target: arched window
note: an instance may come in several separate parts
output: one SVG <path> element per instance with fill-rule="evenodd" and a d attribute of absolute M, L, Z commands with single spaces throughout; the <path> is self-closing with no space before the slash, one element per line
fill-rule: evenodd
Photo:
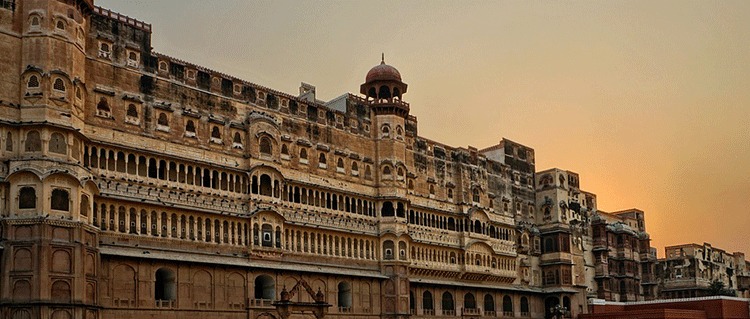
<path fill-rule="evenodd" d="M 35 15 L 31 17 L 31 20 L 30 25 L 36 27 L 38 27 L 40 24 L 40 18 L 37 16 Z"/>
<path fill-rule="evenodd" d="M 469 309 L 476 309 L 476 301 L 474 295 L 471 293 L 466 293 L 464 297 L 464 308 Z"/>
<path fill-rule="evenodd" d="M 172 270 L 165 268 L 161 268 L 156 271 L 155 276 L 155 300 L 161 300 L 170 301 L 176 299 L 176 278 L 175 274 Z"/>
<path fill-rule="evenodd" d="M 433 184 L 430 184 L 429 187 L 429 191 L 430 195 L 435 195 L 435 188 Z"/>
<path fill-rule="evenodd" d="M 239 132 L 235 132 L 233 139 L 233 143 L 235 144 L 242 145 L 242 140 L 241 136 Z"/>
<path fill-rule="evenodd" d="M 105 53 L 109 53 L 110 51 L 110 47 L 108 43 L 106 43 L 102 42 L 101 44 L 100 42 L 100 51 L 104 52 Z"/>
<path fill-rule="evenodd" d="M 41 151 L 41 139 L 40 134 L 38 131 L 34 130 L 28 132 L 26 137 L 25 144 L 25 151 L 28 152 L 32 152 Z"/>
<path fill-rule="evenodd" d="M 388 99 L 391 97 L 390 88 L 384 85 L 379 88 L 379 92 L 378 97 L 381 99 Z"/>
<path fill-rule="evenodd" d="M 193 134 L 191 135 L 194 136 L 196 132 L 196 128 L 194 123 L 193 120 L 188 120 L 186 124 L 185 131 Z"/>
<path fill-rule="evenodd" d="M 35 75 L 31 75 L 27 83 L 27 87 L 30 88 L 38 88 L 40 85 L 38 77 Z"/>
<path fill-rule="evenodd" d="M 512 316 L 513 311 L 513 307 L 512 300 L 510 296 L 507 295 L 503 297 L 503 311 L 505 315 Z"/>
<path fill-rule="evenodd" d="M 319 155 L 319 159 L 318 160 L 319 164 L 327 164 L 326 154 L 321 152 Z"/>
<path fill-rule="evenodd" d="M 260 194 L 263 195 L 268 196 L 272 196 L 272 183 L 271 179 L 269 175 L 263 174 L 260 178 Z"/>
<path fill-rule="evenodd" d="M 97 115 L 104 116 L 109 116 L 110 114 L 110 107 L 109 107 L 107 99 L 103 97 L 101 97 L 99 102 L 97 104 Z"/>
<path fill-rule="evenodd" d="M 337 162 L 337 168 L 338 168 L 342 170 L 344 169 L 344 162 L 342 158 L 339 158 Z"/>
<path fill-rule="evenodd" d="M 169 122 L 166 113 L 160 113 L 158 117 L 157 124 L 163 126 L 169 126 Z"/>
<path fill-rule="evenodd" d="M 13 139 L 12 134 L 11 132 L 7 132 L 6 137 L 6 141 L 5 149 L 6 151 L 11 152 L 13 151 Z"/>
<path fill-rule="evenodd" d="M 383 242 L 383 255 L 384 259 L 390 260 L 394 259 L 394 255 L 393 251 L 395 246 L 394 245 L 393 241 L 389 240 L 387 240 Z"/>
<path fill-rule="evenodd" d="M 520 310 L 522 314 L 522 316 L 524 315 L 528 315 L 529 311 L 529 305 L 528 298 L 524 296 L 522 296 L 520 300 Z"/>
<path fill-rule="evenodd" d="M 82 100 L 82 91 L 80 87 L 78 86 L 76 86 L 75 91 L 75 95 L 76 99 L 80 100 L 81 98 Z"/>
<path fill-rule="evenodd" d="M 259 145 L 259 149 L 261 154 L 266 155 L 272 155 L 273 147 L 270 138 L 266 137 L 262 137 L 260 140 Z"/>
<path fill-rule="evenodd" d="M 386 124 L 382 126 L 381 131 L 381 137 L 389 137 L 390 135 L 390 127 Z"/>
<path fill-rule="evenodd" d="M 132 51 L 128 53 L 128 59 L 131 61 L 138 61 L 138 57 L 136 53 Z"/>
<path fill-rule="evenodd" d="M 356 161 L 353 161 L 351 167 L 352 172 L 358 172 L 358 165 Z"/>
<path fill-rule="evenodd" d="M 58 20 L 56 23 L 56 28 L 60 30 L 65 30 L 65 24 L 62 20 Z"/>
<path fill-rule="evenodd" d="M 478 188 L 474 188 L 472 191 L 472 198 L 473 202 L 479 203 L 478 202 L 480 201 L 479 190 Z"/>
<path fill-rule="evenodd" d="M 370 167 L 369 165 L 366 165 L 365 170 L 365 179 L 369 180 L 373 179 L 372 178 Z"/>
<path fill-rule="evenodd" d="M 453 190 L 450 188 L 448 188 L 447 193 L 447 197 L 450 199 L 454 198 L 453 197 Z"/>
<path fill-rule="evenodd" d="M 338 306 L 342 311 L 346 311 L 351 309 L 352 305 L 352 292 L 351 283 L 341 281 L 338 285 L 338 296 L 337 300 Z"/>
<path fill-rule="evenodd" d="M 81 195 L 80 205 L 80 209 L 79 211 L 80 215 L 84 216 L 88 216 L 89 214 L 89 206 L 90 208 L 89 201 L 89 197 L 86 195 Z M 134 218 L 130 220 L 135 220 Z"/>
<path fill-rule="evenodd" d="M 384 217 L 391 217 L 395 215 L 393 203 L 389 201 L 384 201 L 381 210 L 381 216 Z"/>
<path fill-rule="evenodd" d="M 289 152 L 287 144 L 282 144 L 281 149 L 281 154 L 287 157 L 289 156 Z"/>
<path fill-rule="evenodd" d="M 443 313 L 443 315 L 453 315 L 455 310 L 455 307 L 453 297 L 451 293 L 447 291 L 443 293 L 441 302 Z"/>
<path fill-rule="evenodd" d="M 135 105 L 133 104 L 129 104 L 128 107 L 126 115 L 130 117 L 137 118 L 138 116 L 138 111 Z"/>
<path fill-rule="evenodd" d="M 67 190 L 59 189 L 53 189 L 51 199 L 51 209 L 56 210 L 69 211 L 69 203 L 70 205 L 69 193 Z"/>
<path fill-rule="evenodd" d="M 67 154 L 67 146 L 65 138 L 62 134 L 56 132 L 51 135 L 48 147 L 50 153 L 64 154 L 63 155 Z"/>
<path fill-rule="evenodd" d="M 484 309 L 485 313 L 489 312 L 490 314 L 495 312 L 495 308 L 494 297 L 490 294 L 485 294 L 484 299 Z"/>
<path fill-rule="evenodd" d="M 53 84 L 53 89 L 61 92 L 65 92 L 66 89 L 64 81 L 60 78 L 56 78 Z"/>
<path fill-rule="evenodd" d="M 428 291 L 424 291 L 423 295 L 422 308 L 424 310 L 434 310 L 433 299 L 432 293 Z"/>
<path fill-rule="evenodd" d="M 37 199 L 34 187 L 22 187 L 19 191 L 19 209 L 29 209 L 36 208 Z"/>
<path fill-rule="evenodd" d="M 299 155 L 300 159 L 308 160 L 307 159 L 307 152 L 305 148 L 301 148 L 300 151 Z"/>
<path fill-rule="evenodd" d="M 391 174 L 391 170 L 389 166 L 384 166 L 383 169 L 383 174 L 387 176 L 390 176 Z"/>
<path fill-rule="evenodd" d="M 213 126 L 212 128 L 211 135 L 212 138 L 219 139 L 221 138 L 221 134 L 219 128 L 217 126 Z"/>
<path fill-rule="evenodd" d="M 255 299 L 271 300 L 275 300 L 275 285 L 274 281 L 272 277 L 268 275 L 261 275 L 255 278 L 254 285 L 254 295 Z"/>
<path fill-rule="evenodd" d="M 398 137 L 401 137 L 403 134 L 403 130 L 401 126 L 399 124 L 396 128 L 396 133 Z"/>

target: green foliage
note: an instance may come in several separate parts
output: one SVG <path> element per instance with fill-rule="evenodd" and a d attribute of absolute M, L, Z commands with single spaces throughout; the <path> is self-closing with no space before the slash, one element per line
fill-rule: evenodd
<path fill-rule="evenodd" d="M 721 281 L 715 280 L 713 281 L 712 281 L 707 292 L 708 297 L 709 296 L 736 296 L 736 292 L 732 289 L 726 288 L 723 282 Z"/>

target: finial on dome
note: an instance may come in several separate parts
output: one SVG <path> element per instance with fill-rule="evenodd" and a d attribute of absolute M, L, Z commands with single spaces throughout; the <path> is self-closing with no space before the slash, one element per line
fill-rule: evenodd
<path fill-rule="evenodd" d="M 384 53 L 381 53 L 381 64 L 385 64 L 384 59 Z"/>

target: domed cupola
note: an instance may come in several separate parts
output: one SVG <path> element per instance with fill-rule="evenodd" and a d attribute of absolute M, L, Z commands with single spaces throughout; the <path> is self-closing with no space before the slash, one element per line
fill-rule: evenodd
<path fill-rule="evenodd" d="M 409 104 L 402 101 L 402 96 L 407 90 L 407 84 L 403 82 L 399 71 L 394 67 L 385 63 L 383 55 L 380 64 L 375 66 L 367 73 L 365 81 L 360 87 L 360 93 L 366 95 L 368 100 L 372 103 L 373 108 L 378 114 L 387 113 L 393 113 L 405 116 L 409 113 Z"/>

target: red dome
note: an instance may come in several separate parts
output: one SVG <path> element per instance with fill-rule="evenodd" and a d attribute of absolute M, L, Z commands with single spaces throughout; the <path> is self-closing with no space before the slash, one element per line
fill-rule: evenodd
<path fill-rule="evenodd" d="M 401 82 L 401 76 L 399 71 L 395 67 L 388 65 L 382 60 L 380 64 L 372 68 L 367 74 L 365 83 L 376 81 L 396 81 Z"/>

